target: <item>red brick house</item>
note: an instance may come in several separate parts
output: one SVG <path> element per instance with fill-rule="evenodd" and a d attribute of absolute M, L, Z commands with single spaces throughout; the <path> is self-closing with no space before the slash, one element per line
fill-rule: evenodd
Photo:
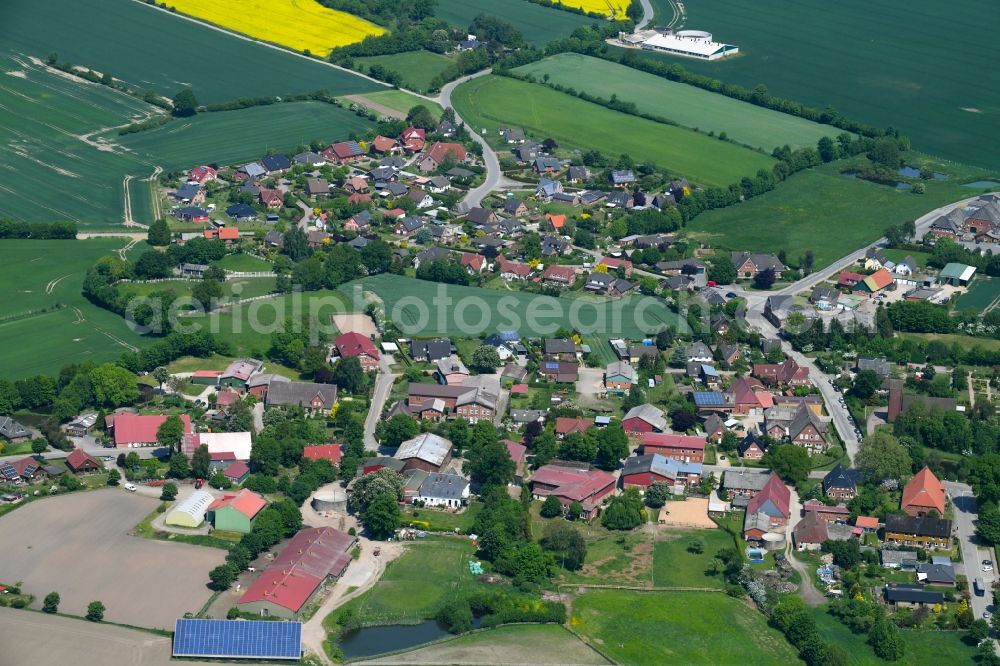
<path fill-rule="evenodd" d="M 334 344 L 337 354 L 342 358 L 355 357 L 359 359 L 363 371 L 373 371 L 378 369 L 379 361 L 379 353 L 373 342 L 368 337 L 352 332 L 343 334 L 335 339 Z"/>
<path fill-rule="evenodd" d="M 931 511 L 935 511 L 938 517 L 943 517 L 945 513 L 945 490 L 942 484 L 928 467 L 925 467 L 904 485 L 901 502 L 901 508 L 908 516 L 921 517 L 929 515 Z"/>
<path fill-rule="evenodd" d="M 261 188 L 259 191 L 259 199 L 262 205 L 270 209 L 278 209 L 282 207 L 284 199 L 283 194 L 280 190 Z"/>
<path fill-rule="evenodd" d="M 437 170 L 444 164 L 449 157 L 456 162 L 461 162 L 465 161 L 467 157 L 467 153 L 463 145 L 457 143 L 435 142 L 418 163 L 418 168 L 423 172 L 428 172 Z"/>
<path fill-rule="evenodd" d="M 626 432 L 632 434 L 662 432 L 667 429 L 667 425 L 663 411 L 656 407 L 650 404 L 644 404 L 633 408 L 626 414 L 623 420 L 623 427 Z"/>
<path fill-rule="evenodd" d="M 597 266 L 605 266 L 608 273 L 615 273 L 619 267 L 624 266 L 626 277 L 631 276 L 633 269 L 633 265 L 630 260 L 611 257 L 603 257 L 597 264 Z"/>
<path fill-rule="evenodd" d="M 90 455 L 80 449 L 75 448 L 66 458 L 67 467 L 75 474 L 99 472 L 104 466 Z"/>
<path fill-rule="evenodd" d="M 754 364 L 752 374 L 765 384 L 771 386 L 807 386 L 811 385 L 808 368 L 800 367 L 793 358 L 789 358 L 780 364 Z"/>
<path fill-rule="evenodd" d="M 701 465 L 697 463 L 688 463 L 658 454 L 644 454 L 626 459 L 622 473 L 622 482 L 623 488 L 637 487 L 642 489 L 647 488 L 654 483 L 666 483 L 674 487 L 674 494 L 682 494 L 686 488 L 697 485 L 701 479 Z"/>
<path fill-rule="evenodd" d="M 426 139 L 426 131 L 420 128 L 408 127 L 400 134 L 400 141 L 407 152 L 415 153 L 423 149 Z"/>
<path fill-rule="evenodd" d="M 583 509 L 583 517 L 590 518 L 599 506 L 601 499 L 613 492 L 616 481 L 615 477 L 607 472 L 583 470 L 575 468 L 550 464 L 541 467 L 535 471 L 531 478 L 531 490 L 534 496 L 539 499 L 554 495 L 567 510 L 573 502 L 579 502 Z"/>
<path fill-rule="evenodd" d="M 706 440 L 705 436 L 692 436 L 647 432 L 640 436 L 644 454 L 656 454 L 682 461 L 699 463 L 703 462 Z"/>
<path fill-rule="evenodd" d="M 558 286 L 567 286 L 572 285 L 575 280 L 576 274 L 574 268 L 570 266 L 565 266 L 553 264 L 547 267 L 544 272 L 542 277 L 543 281 L 547 284 Z"/>
<path fill-rule="evenodd" d="M 356 162 L 365 157 L 365 154 L 356 141 L 346 141 L 332 144 L 322 152 L 324 158 L 328 161 L 335 164 L 346 164 Z"/>

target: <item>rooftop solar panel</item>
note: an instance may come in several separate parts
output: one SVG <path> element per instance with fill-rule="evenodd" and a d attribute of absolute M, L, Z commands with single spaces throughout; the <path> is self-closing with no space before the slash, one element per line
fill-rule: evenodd
<path fill-rule="evenodd" d="M 198 619 L 177 619 L 173 643 L 173 657 L 199 657 L 298 660 L 301 656 L 301 622 Z"/>
<path fill-rule="evenodd" d="M 724 404 L 724 398 L 721 393 L 715 392 L 698 392 L 694 393 L 695 403 L 702 406 L 715 406 Z"/>

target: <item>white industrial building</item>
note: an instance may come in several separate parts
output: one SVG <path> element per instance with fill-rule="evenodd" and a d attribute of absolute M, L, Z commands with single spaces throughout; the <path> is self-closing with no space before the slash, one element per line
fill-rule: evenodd
<path fill-rule="evenodd" d="M 189 528 L 197 528 L 204 522 L 207 510 L 215 499 L 211 494 L 202 490 L 195 490 L 191 495 L 176 504 L 165 516 L 165 523 L 168 525 Z"/>
<path fill-rule="evenodd" d="M 648 31 L 634 35 L 622 36 L 622 41 L 649 50 L 663 52 L 681 56 L 706 60 L 716 60 L 737 54 L 740 50 L 737 46 L 714 41 L 711 33 L 697 30 L 684 30 L 673 33 L 665 33 L 654 32 L 651 36 Z"/>

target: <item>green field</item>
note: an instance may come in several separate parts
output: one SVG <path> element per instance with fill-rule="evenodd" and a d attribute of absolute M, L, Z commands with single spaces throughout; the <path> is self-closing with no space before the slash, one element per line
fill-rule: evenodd
<path fill-rule="evenodd" d="M 967 664 L 973 662 L 976 652 L 975 648 L 966 644 L 962 639 L 965 632 L 926 630 L 900 630 L 900 637 L 906 646 L 903 658 L 896 663 L 909 666 L 937 666 L 941 664 Z M 834 617 L 825 612 L 825 607 L 819 607 L 811 610 L 821 637 L 830 642 L 839 645 L 848 655 L 850 666 L 881 666 L 887 663 L 875 656 L 871 647 L 867 644 L 865 635 L 855 635 Z"/>
<path fill-rule="evenodd" d="M 968 290 L 957 301 L 957 310 L 976 310 L 983 313 L 998 306 L 997 302 L 1000 297 L 1000 279 L 992 279 L 988 277 L 982 276 L 976 278 Z"/>
<path fill-rule="evenodd" d="M 101 256 L 114 253 L 126 244 L 126 239 L 103 238 L 79 241 L 0 240 L 0 283 L 6 285 L 5 298 L 0 305 L 0 361 L 0 377 L 14 379 L 41 373 L 55 374 L 65 364 L 87 360 L 102 362 L 116 360 L 128 345 L 143 346 L 143 338 L 129 329 L 123 319 L 86 301 L 80 293 L 86 270 Z M 136 246 L 130 256 L 134 257 L 148 247 L 143 243 Z M 58 305 L 65 307 L 44 311 Z"/>
<path fill-rule="evenodd" d="M 636 338 L 664 324 L 678 326 L 678 319 L 661 300 L 642 297 L 631 297 L 615 301 L 608 300 L 597 304 L 566 298 L 556 298 L 525 293 L 439 284 L 391 274 L 381 274 L 339 287 L 341 292 L 353 296 L 356 286 L 375 293 L 384 303 L 386 315 L 392 320 L 404 335 L 424 335 L 477 336 L 500 330 L 518 330 L 522 335 L 541 336 L 552 333 L 561 325 L 573 326 L 584 332 L 598 332 L 605 336 Z M 440 287 L 450 302 L 439 305 L 432 302 L 439 292 Z"/>
<path fill-rule="evenodd" d="M 545 44 L 555 39 L 569 36 L 577 27 L 594 24 L 597 20 L 582 15 L 545 7 L 520 0 L 438 0 L 435 9 L 435 16 L 464 30 L 469 28 L 471 23 L 476 16 L 483 14 L 495 16 L 513 25 L 529 43 L 538 46 Z"/>
<path fill-rule="evenodd" d="M 943 342 L 948 345 L 958 345 L 965 348 L 971 349 L 977 346 L 993 351 L 1000 351 L 1000 340 L 990 338 L 970 336 L 958 334 L 914 333 L 900 332 L 895 334 L 902 338 L 907 338 L 920 341 L 924 343 L 937 340 Z"/>
<path fill-rule="evenodd" d="M 738 0 L 718 0 L 711 2 L 687 3 L 687 26 L 710 29 L 717 40 L 740 46 L 740 56 L 712 63 L 665 56 L 653 56 L 695 71 L 751 88 L 763 82 L 771 94 L 800 101 L 820 109 L 831 106 L 845 115 L 880 127 L 893 126 L 912 137 L 915 147 L 925 152 L 984 167 L 1000 168 L 1000 153 L 995 149 L 1000 137 L 1000 68 L 989 66 L 972 45 L 993 43 L 997 23 L 983 18 L 994 6 L 982 0 L 960 0 L 947 5 L 946 25 L 961 27 L 961 45 L 956 46 L 943 30 L 941 6 L 933 0 L 920 0 L 874 3 L 858 0 L 832 3 L 816 0 L 788 3 L 777 0 L 749 3 Z"/>
<path fill-rule="evenodd" d="M 404 87 L 421 92 L 429 91 L 432 80 L 452 64 L 454 59 L 443 55 L 424 50 L 393 54 L 367 57 L 354 58 L 354 68 L 367 73 L 367 69 L 373 65 L 380 65 L 399 74 L 402 78 Z"/>
<path fill-rule="evenodd" d="M 245 278 L 226 281 L 223 286 L 223 300 L 238 300 L 274 293 L 275 277 L 262 277 L 260 278 Z M 162 282 L 125 284 L 122 288 L 122 292 L 131 296 L 146 296 L 158 292 L 167 291 L 179 296 L 190 296 L 192 287 L 198 282 L 187 280 L 167 280 Z"/>
<path fill-rule="evenodd" d="M 628 154 L 637 162 L 653 163 L 675 175 L 683 176 L 704 185 L 727 185 L 762 168 L 769 169 L 775 161 L 768 156 L 679 127 L 663 124 L 618 112 L 553 90 L 542 85 L 496 76 L 484 76 L 467 82 L 456 89 L 452 100 L 457 112 L 476 131 L 486 128 L 492 137 L 499 126 L 521 126 L 539 138 L 554 138 L 562 148 L 596 149 L 609 156 Z"/>
<path fill-rule="evenodd" d="M 646 592 L 599 590 L 592 589 L 575 598 L 572 609 L 571 626 L 616 662 L 626 664 L 677 664 L 766 665 L 798 662 L 796 652 L 778 631 L 768 626 L 765 616 L 744 602 L 719 593 L 701 592 Z"/>
<path fill-rule="evenodd" d="M 199 114 L 193 118 L 173 121 L 154 129 L 122 136 L 115 133 L 107 137 L 149 165 L 159 165 L 168 170 L 189 168 L 196 162 L 227 164 L 259 159 L 270 149 L 285 152 L 316 139 L 330 142 L 361 134 L 374 123 L 343 108 L 318 101 L 306 101 L 254 107 L 238 110 Z"/>
<path fill-rule="evenodd" d="M 439 119 L 443 111 L 440 105 L 401 90 L 384 90 L 365 94 L 352 96 L 352 98 L 363 101 L 367 100 L 372 103 L 379 104 L 397 112 L 404 117 L 410 109 L 417 105 L 425 105 L 435 118 Z"/>
<path fill-rule="evenodd" d="M 388 565 L 383 575 L 370 591 L 345 605 L 356 610 L 362 623 L 387 624 L 395 622 L 420 620 L 432 617 L 446 598 L 479 585 L 468 569 L 468 561 L 475 559 L 475 550 L 468 539 L 456 538 L 429 538 L 409 546 L 406 552 Z M 328 617 L 328 623 L 336 619 L 338 611 Z"/>
<path fill-rule="evenodd" d="M 813 146 L 824 136 L 836 136 L 840 130 L 720 95 L 597 58 L 571 53 L 563 53 L 517 68 L 515 72 L 533 75 L 537 81 L 547 74 L 551 83 L 607 98 L 614 94 L 622 101 L 635 103 L 641 112 L 668 119 L 683 126 L 717 134 L 724 132 L 735 142 L 770 151 L 779 146 L 787 144 L 794 148 Z"/>
<path fill-rule="evenodd" d="M 919 269 L 924 269 L 928 260 L 932 255 L 927 252 L 912 251 L 902 249 L 886 248 L 881 250 L 889 260 L 899 263 L 904 260 L 909 256 L 915 260 Z"/>
<path fill-rule="evenodd" d="M 271 263 L 255 256 L 244 254 L 230 254 L 217 261 L 212 262 L 213 265 L 226 270 L 238 272 L 255 272 L 270 271 L 274 268 Z"/>
<path fill-rule="evenodd" d="M 657 541 L 654 547 L 653 568 L 653 582 L 656 587 L 705 587 L 722 589 L 726 585 L 721 575 L 709 575 L 705 573 L 711 561 L 720 550 L 733 547 L 733 538 L 721 529 L 697 530 L 667 533 L 672 538 L 662 541 Z M 689 552 L 688 545 L 697 538 L 703 545 L 703 552 L 698 554 Z"/>
<path fill-rule="evenodd" d="M 927 181 L 924 196 L 840 175 L 843 164 L 831 163 L 792 176 L 773 191 L 738 205 L 703 213 L 687 225 L 692 236 L 729 250 L 746 250 L 776 253 L 783 248 L 794 261 L 807 250 L 815 252 L 815 267 L 820 268 L 879 238 L 885 228 L 910 220 L 938 207 L 969 196 L 957 177 L 944 181 Z"/>
<path fill-rule="evenodd" d="M 60 60 L 106 72 L 142 90 L 150 89 L 169 97 L 185 86 L 191 86 L 200 102 L 209 103 L 263 95 L 284 95 L 323 90 L 335 95 L 376 90 L 383 86 L 311 59 L 235 37 L 142 3 L 129 0 L 90 0 L 85 8 L 70 0 L 12 0 L 0 6 L 0 25 L 4 26 L 4 45 L 8 50 L 39 58 L 55 52 Z"/>

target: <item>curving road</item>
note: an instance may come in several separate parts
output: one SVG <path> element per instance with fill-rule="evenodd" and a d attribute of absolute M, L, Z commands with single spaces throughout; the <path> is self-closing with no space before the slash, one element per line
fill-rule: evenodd
<path fill-rule="evenodd" d="M 460 205 L 465 210 L 479 206 L 483 199 L 493 191 L 501 188 L 503 179 L 498 158 L 495 152 L 478 130 L 460 117 L 456 110 L 456 120 L 466 125 L 472 138 L 482 146 L 484 164 L 487 170 L 486 178 L 482 184 L 469 191 L 463 199 Z M 461 84 L 478 77 L 490 74 L 493 70 L 489 68 L 460 78 L 443 86 L 437 100 L 442 107 L 454 109 L 451 100 L 452 92 Z"/>
<path fill-rule="evenodd" d="M 635 25 L 635 31 L 640 31 L 642 30 L 653 21 L 654 16 L 654 12 L 650 2 L 650 0 L 640 0 L 640 3 L 643 10 L 643 18 Z"/>

